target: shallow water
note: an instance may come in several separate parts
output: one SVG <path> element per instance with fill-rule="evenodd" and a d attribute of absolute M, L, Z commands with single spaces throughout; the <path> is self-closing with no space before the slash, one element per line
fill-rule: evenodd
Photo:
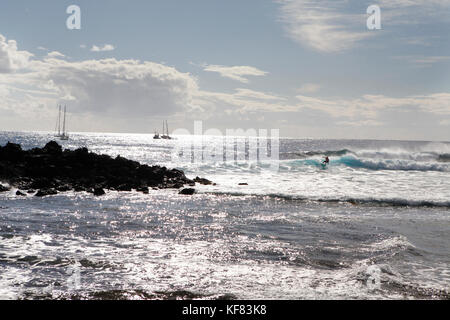
<path fill-rule="evenodd" d="M 420 142 L 281 139 L 279 170 L 270 170 L 267 163 L 252 163 L 247 160 L 194 163 L 172 158 L 172 150 L 196 142 L 198 138 L 184 137 L 168 141 L 154 140 L 148 135 L 102 134 L 73 134 L 72 139 L 62 144 L 67 148 L 86 146 L 93 151 L 183 169 L 188 177 L 202 176 L 217 182 L 215 186 L 196 186 L 198 193 L 193 196 L 179 196 L 177 190 L 151 190 L 149 195 L 133 192 L 108 191 L 106 196 L 98 198 L 86 193 L 67 192 L 41 199 L 31 196 L 16 198 L 14 189 L 0 195 L 0 299 L 62 298 L 125 298 L 129 299 L 178 297 L 260 299 L 362 299 L 449 298 L 450 276 L 450 164 L 439 157 L 449 152 L 450 144 Z M 35 133 L 0 133 L 0 146 L 10 141 L 22 144 L 23 148 L 41 147 L 52 138 L 51 134 Z M 331 162 L 325 170 L 319 165 L 323 154 L 330 154 Z M 209 145 L 221 146 L 223 142 L 219 137 L 206 137 Z"/>

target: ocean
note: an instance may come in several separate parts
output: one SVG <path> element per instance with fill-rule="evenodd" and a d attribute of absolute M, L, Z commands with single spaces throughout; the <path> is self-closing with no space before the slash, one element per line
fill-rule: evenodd
<path fill-rule="evenodd" d="M 186 151 L 202 139 L 206 146 L 223 147 L 223 137 L 178 136 L 173 140 L 154 140 L 152 135 L 132 134 L 73 133 L 70 140 L 58 142 L 65 148 L 73 149 L 85 146 L 92 152 L 124 157 L 144 163 L 182 169 L 191 180 L 197 176 L 211 180 L 215 185 L 195 185 L 196 195 L 180 195 L 176 189 L 152 190 L 148 193 L 107 191 L 103 197 L 69 191 L 43 198 L 32 196 L 16 197 L 16 189 L 0 194 L 0 299 L 164 299 L 175 298 L 232 299 L 450 299 L 450 142 L 377 141 L 369 140 L 279 139 L 279 158 L 258 162 L 243 159 L 224 161 L 220 156 L 195 162 L 173 156 L 173 151 L 184 147 Z M 0 132 L 0 146 L 10 141 L 21 144 L 24 149 L 43 146 L 54 138 L 53 133 L 25 132 Z M 320 164 L 326 154 L 331 160 L 326 168 Z M 238 142 L 246 143 L 245 138 L 236 138 Z"/>

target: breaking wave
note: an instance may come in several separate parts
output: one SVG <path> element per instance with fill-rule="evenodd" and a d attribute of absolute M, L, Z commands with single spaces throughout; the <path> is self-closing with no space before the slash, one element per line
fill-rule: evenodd
<path fill-rule="evenodd" d="M 433 171 L 446 172 L 450 171 L 449 165 L 444 163 L 434 162 L 419 162 L 406 160 L 392 159 L 383 160 L 379 159 L 362 159 L 352 156 L 346 156 L 336 159 L 332 159 L 327 167 L 328 168 L 344 166 L 356 169 L 379 170 L 388 170 L 411 171 Z M 303 160 L 298 160 L 290 162 L 289 165 L 296 167 L 307 166 L 314 166 L 318 168 L 325 168 L 323 165 L 323 160 L 319 159 L 307 159 Z"/>
<path fill-rule="evenodd" d="M 446 172 L 450 171 L 450 154 L 445 153 L 441 154 L 429 151 L 423 152 L 410 152 L 403 150 L 368 150 L 354 151 L 347 149 L 333 151 L 309 151 L 297 153 L 284 153 L 280 154 L 280 160 L 284 160 L 283 163 L 291 168 L 306 166 L 311 166 L 323 168 L 323 157 L 327 156 L 330 157 L 329 167 L 344 166 L 356 169 L 379 170 L 421 171 L 435 171 Z"/>
<path fill-rule="evenodd" d="M 443 164 L 432 162 L 422 162 L 405 160 L 393 159 L 382 160 L 374 159 L 359 159 L 355 157 L 350 156 L 346 156 L 339 159 L 334 162 L 338 165 L 344 165 L 349 167 L 356 168 L 375 170 L 391 170 L 414 171 L 449 171 L 449 166 Z M 333 160 L 331 163 L 333 164 Z"/>
<path fill-rule="evenodd" d="M 398 149 L 392 148 L 391 149 L 385 148 L 386 149 L 372 150 L 353 150 L 347 149 L 318 151 L 304 151 L 280 153 L 280 160 L 306 160 L 320 158 L 327 156 L 331 158 L 336 157 L 343 157 L 343 162 L 347 161 L 351 161 L 352 157 L 366 161 L 370 159 L 375 160 L 385 160 L 427 162 L 437 162 L 441 163 L 450 162 L 450 155 L 445 148 L 442 150 L 431 149 L 413 150 Z M 380 166 L 391 168 L 391 164 L 385 163 L 381 163 Z M 373 163 L 368 166 L 373 167 Z M 436 170 L 441 172 L 441 169 Z M 358 166 L 361 164 L 354 164 Z M 409 170 L 407 167 L 405 170 Z M 419 168 L 418 170 L 424 170 Z"/>

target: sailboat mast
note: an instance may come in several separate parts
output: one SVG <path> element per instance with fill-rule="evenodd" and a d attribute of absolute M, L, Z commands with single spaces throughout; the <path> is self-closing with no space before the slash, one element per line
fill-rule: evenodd
<path fill-rule="evenodd" d="M 169 134 L 168 123 L 166 119 L 166 124 L 167 136 L 169 136 Z"/>
<path fill-rule="evenodd" d="M 60 122 L 61 118 L 61 105 L 59 105 L 58 123 L 58 136 L 62 135 L 61 134 L 61 120 Z"/>
<path fill-rule="evenodd" d="M 66 106 L 65 104 L 64 110 L 64 114 L 63 129 L 63 135 L 65 135 L 65 130 L 66 132 L 65 128 L 66 118 Z"/>

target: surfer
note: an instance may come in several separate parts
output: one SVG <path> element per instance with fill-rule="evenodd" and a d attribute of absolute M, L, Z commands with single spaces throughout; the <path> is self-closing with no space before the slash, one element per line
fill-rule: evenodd
<path fill-rule="evenodd" d="M 323 164 L 329 164 L 329 158 L 330 157 L 326 156 L 324 162 L 323 160 Z"/>

